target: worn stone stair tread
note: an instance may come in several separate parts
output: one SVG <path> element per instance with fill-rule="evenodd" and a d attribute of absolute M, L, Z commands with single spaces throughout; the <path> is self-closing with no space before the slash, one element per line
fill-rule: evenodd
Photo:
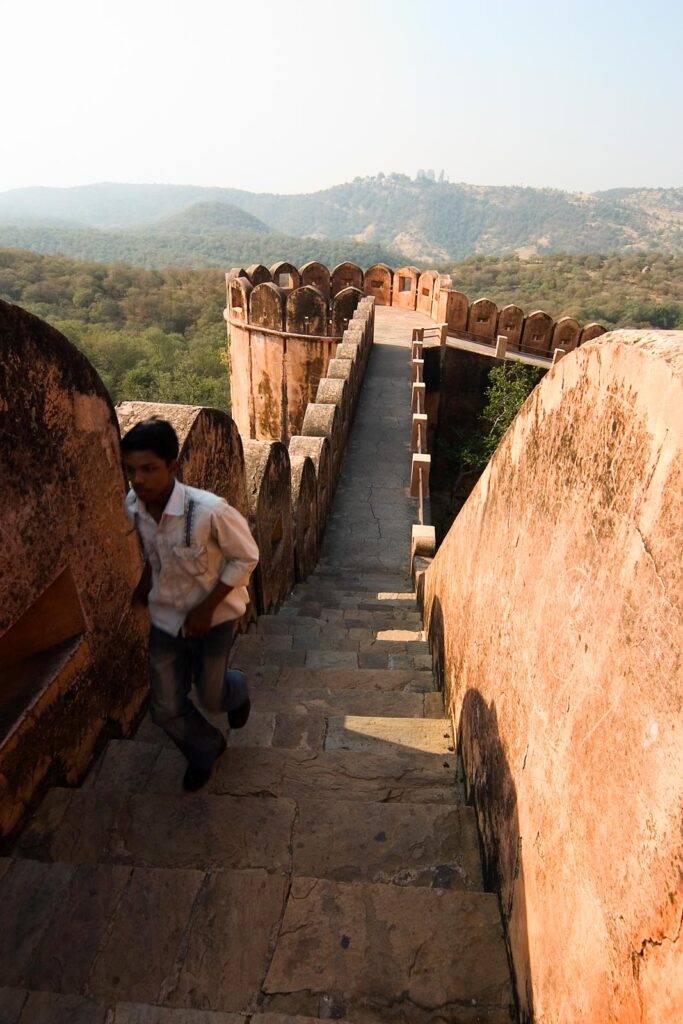
<path fill-rule="evenodd" d="M 326 641 L 324 637 L 315 638 L 245 634 L 235 644 L 230 653 L 229 664 L 248 673 L 255 667 L 266 666 L 277 666 L 281 668 L 316 669 L 331 668 L 337 670 L 374 669 L 431 671 L 432 664 L 428 646 L 424 641 L 391 642 L 377 640 L 344 642 Z"/>
<path fill-rule="evenodd" d="M 22 857 L 51 862 L 122 865 L 148 868 L 189 869 L 264 870 L 345 881 L 358 881 L 452 889 L 483 890 L 475 816 L 471 807 L 436 804 L 409 805 L 330 799 L 305 799 L 298 804 L 287 798 L 270 799 L 213 794 L 190 797 L 181 792 L 109 793 L 103 802 L 100 791 L 54 789 L 20 842 L 18 852 Z"/>
<path fill-rule="evenodd" d="M 341 716 L 330 716 L 327 721 L 327 729 L 324 744 L 324 750 L 342 749 L 363 752 L 399 747 L 407 751 L 422 751 L 454 757 L 454 745 L 451 722 L 447 720 L 359 716 Z"/>
<path fill-rule="evenodd" d="M 509 1013 L 513 1002 L 497 898 L 494 894 L 444 891 L 362 883 L 349 883 L 297 877 L 293 881 L 279 937 L 264 985 L 273 1008 L 301 1013 L 318 1011 L 322 997 L 334 995 L 336 1012 L 355 1021 L 356 1011 L 373 1010 L 379 1019 L 392 1019 L 392 1012 L 401 1007 L 395 1019 L 427 1022 L 438 1012 L 438 1019 L 455 1022 L 462 1007 L 485 1007 Z"/>
<path fill-rule="evenodd" d="M 465 802 L 459 758 L 396 748 L 371 753 L 341 750 L 311 752 L 303 749 L 263 748 L 257 752 L 249 748 L 228 748 L 203 793 L 221 793 L 236 796 L 284 797 L 298 801 L 324 797 L 394 803 L 434 803 L 452 805 Z M 94 780 L 82 790 L 112 791 L 116 794 L 152 792 L 178 794 L 185 762 L 174 746 L 111 740 Z M 49 812 L 49 793 L 36 816 L 41 819 Z"/>
<path fill-rule="evenodd" d="M 263 1013 L 251 1015 L 185 1007 L 167 1007 L 145 1003 L 135 1003 L 123 1001 L 114 1003 L 102 1002 L 81 996 L 48 991 L 40 991 L 15 988 L 0 988 L 0 1024 L 247 1024 L 256 1016 L 258 1024 L 320 1024 L 319 1019 L 272 1013 Z M 350 1024 L 340 1020 L 337 1024 Z"/>
<path fill-rule="evenodd" d="M 424 639 L 424 632 L 419 616 L 411 612 L 411 618 L 397 616 L 393 617 L 372 612 L 361 612 L 347 609 L 343 618 L 331 622 L 324 619 L 307 616 L 296 618 L 288 618 L 277 615 L 260 616 L 253 631 L 245 635 L 252 636 L 270 636 L 279 635 L 302 636 L 319 636 L 327 639 L 356 638 L 360 641 L 381 637 L 382 633 L 411 633 L 410 639 Z"/>
<path fill-rule="evenodd" d="M 371 624 L 375 621 L 379 623 L 407 622 L 422 625 L 422 618 L 419 612 L 411 605 L 406 602 L 361 608 L 360 604 L 366 605 L 367 601 L 360 602 L 358 605 L 344 606 L 309 601 L 298 603 L 287 603 L 280 608 L 275 617 L 280 620 L 293 621 L 298 624 L 300 620 L 331 626 L 348 625 L 352 623 Z"/>
<path fill-rule="evenodd" d="M 237 652 L 254 647 L 266 650 L 370 650 L 375 649 L 398 653 L 429 653 L 429 647 L 422 629 L 404 628 L 400 623 L 390 628 L 376 630 L 370 630 L 364 627 L 349 627 L 337 626 L 326 629 L 309 628 L 304 630 L 272 633 L 255 631 L 243 634 L 235 640 L 233 651 Z M 233 660 L 239 660 L 238 653 Z"/>
<path fill-rule="evenodd" d="M 16 852 L 19 857 L 54 862 L 94 864 L 105 863 L 146 867 L 257 870 L 287 872 L 291 870 L 291 839 L 296 810 L 294 801 L 285 797 L 269 800 L 257 797 L 220 794 L 186 794 L 181 790 L 179 774 L 174 793 L 144 792 L 117 792 L 111 789 L 69 789 L 55 787 L 49 791 L 37 813 L 19 839 Z"/>
<path fill-rule="evenodd" d="M 280 667 L 274 672 L 266 672 L 268 666 L 259 666 L 249 672 L 249 677 L 255 679 L 255 684 L 259 679 L 270 680 L 274 686 L 284 691 L 309 689 L 352 690 L 367 692 L 376 691 L 388 691 L 412 693 L 425 693 L 434 692 L 435 687 L 432 669 L 420 668 L 350 668 L 332 667 L 302 668 Z"/>
<path fill-rule="evenodd" d="M 425 804 L 416 805 L 328 800 L 310 800 L 300 803 L 293 833 L 293 871 L 296 876 L 318 877 L 341 881 L 357 881 L 438 888 L 483 891 L 484 887 L 480 859 L 476 819 L 473 808 Z"/>
<path fill-rule="evenodd" d="M 0 986 L 87 996 L 96 1002 L 115 1003 L 122 1001 L 251 1013 L 256 1007 L 287 896 L 289 882 L 285 875 L 262 871 L 213 871 L 126 867 L 117 865 L 48 863 L 17 859 L 0 882 L 0 898 L 3 908 L 3 927 L 0 931 Z M 217 921 L 220 925 L 221 942 L 216 942 Z"/>

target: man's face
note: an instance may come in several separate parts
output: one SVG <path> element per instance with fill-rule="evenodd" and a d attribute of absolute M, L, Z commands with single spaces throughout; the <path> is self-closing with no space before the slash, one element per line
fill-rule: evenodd
<path fill-rule="evenodd" d="M 123 459 L 124 468 L 131 486 L 139 498 L 146 504 L 152 504 L 167 496 L 173 484 L 178 464 L 177 459 L 169 463 L 149 449 L 124 453 Z"/>

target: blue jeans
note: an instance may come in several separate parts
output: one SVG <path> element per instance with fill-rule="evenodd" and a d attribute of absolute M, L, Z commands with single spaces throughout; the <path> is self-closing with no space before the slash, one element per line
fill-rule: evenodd
<path fill-rule="evenodd" d="M 223 741 L 223 733 L 206 720 L 189 697 L 193 681 L 202 706 L 211 713 L 226 712 L 240 708 L 249 697 L 246 677 L 241 671 L 227 669 L 227 662 L 235 627 L 235 622 L 226 622 L 213 627 L 204 638 L 175 637 L 153 626 L 150 631 L 149 652 L 151 691 L 150 713 L 153 722 L 162 728 L 175 743 L 193 767 L 203 770 L 209 768 L 220 752 Z"/>

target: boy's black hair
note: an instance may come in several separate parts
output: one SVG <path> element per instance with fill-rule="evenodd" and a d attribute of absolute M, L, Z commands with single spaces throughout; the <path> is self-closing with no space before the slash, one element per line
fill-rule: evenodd
<path fill-rule="evenodd" d="M 179 446 L 177 435 L 173 427 L 168 421 L 158 418 L 151 418 L 137 424 L 121 439 L 121 449 L 122 453 L 137 451 L 150 450 L 168 464 L 178 458 Z"/>

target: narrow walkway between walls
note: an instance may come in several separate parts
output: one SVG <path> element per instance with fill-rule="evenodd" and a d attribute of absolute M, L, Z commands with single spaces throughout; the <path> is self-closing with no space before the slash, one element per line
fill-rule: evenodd
<path fill-rule="evenodd" d="M 1 860 L 0 1021 L 5 1024 L 237 1024 L 312 1024 L 309 1018 L 346 1020 L 358 1024 L 508 1024 L 516 1018 L 496 895 L 484 890 L 474 810 L 466 804 L 450 722 L 445 718 L 408 573 L 409 539 L 415 504 L 406 496 L 410 463 L 410 337 L 417 315 L 378 308 L 373 350 L 319 566 L 274 615 L 261 616 L 255 632 L 237 638 L 231 660 L 250 674 L 254 710 L 246 728 L 233 734 L 208 786 L 198 795 L 182 793 L 183 758 L 148 719 L 131 739 L 110 742 L 82 788 L 52 788 L 20 837 L 12 857 Z"/>

